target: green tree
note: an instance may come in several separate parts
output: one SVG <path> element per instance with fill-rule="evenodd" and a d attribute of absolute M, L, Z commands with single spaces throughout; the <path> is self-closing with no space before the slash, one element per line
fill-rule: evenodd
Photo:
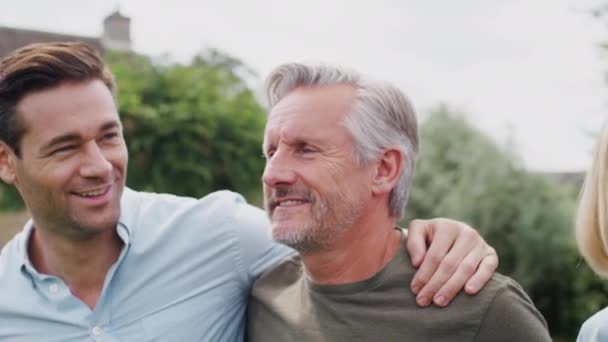
<path fill-rule="evenodd" d="M 573 240 L 572 227 L 577 189 L 553 182 L 539 175 L 530 174 L 523 169 L 515 155 L 501 147 L 474 128 L 460 114 L 451 112 L 447 107 L 440 107 L 431 113 L 420 129 L 421 139 L 421 151 L 407 212 L 409 218 L 445 216 L 462 220 L 478 228 L 490 244 L 496 248 L 500 258 L 500 271 L 516 279 L 526 290 L 547 320 L 553 334 L 568 336 L 575 335 L 582 321 L 591 314 L 593 309 L 605 304 L 605 299 L 598 295 L 607 293 L 604 284 L 593 276 L 585 265 L 580 263 Z M 595 291 L 592 296 L 589 292 L 590 288 Z"/>
<path fill-rule="evenodd" d="M 259 195 L 259 181 L 263 164 L 261 156 L 261 140 L 264 124 L 264 112 L 243 78 L 254 76 L 241 62 L 216 50 L 206 50 L 186 65 L 173 63 L 152 62 L 148 57 L 123 54 L 113 54 L 108 57 L 119 86 L 119 106 L 130 156 L 128 175 L 128 184 L 136 189 L 199 197 L 217 189 L 232 189 L 254 199 Z"/>

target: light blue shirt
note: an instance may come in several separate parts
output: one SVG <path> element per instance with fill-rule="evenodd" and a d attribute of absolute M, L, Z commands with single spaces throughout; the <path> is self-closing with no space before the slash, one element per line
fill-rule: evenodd
<path fill-rule="evenodd" d="M 239 195 L 226 191 L 216 192 L 199 200 L 164 194 L 143 193 L 125 189 L 121 205 L 121 214 L 117 231 L 124 244 L 120 257 L 107 274 L 101 295 L 94 310 L 72 295 L 65 283 L 59 278 L 41 274 L 34 269 L 27 254 L 27 243 L 33 229 L 31 222 L 27 223 L 25 229 L 4 247 L 0 256 L 0 341 L 66 342 L 71 341 L 163 341 L 178 342 L 201 341 L 241 341 L 244 335 L 245 313 L 250 289 L 256 277 L 267 268 L 294 252 L 286 247 L 272 243 L 268 230 L 268 221 L 263 211 L 247 204 Z"/>
<path fill-rule="evenodd" d="M 579 333 L 577 340 L 577 342 L 608 342 L 608 307 L 595 314 L 586 321 L 583 325 Z"/>

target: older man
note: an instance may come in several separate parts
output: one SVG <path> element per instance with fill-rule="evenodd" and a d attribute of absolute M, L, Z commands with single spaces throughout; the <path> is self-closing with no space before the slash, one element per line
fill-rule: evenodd
<path fill-rule="evenodd" d="M 400 90 L 388 84 L 370 81 L 355 73 L 331 67 L 288 64 L 278 68 L 270 75 L 267 89 L 271 105 L 264 136 L 264 151 L 267 161 L 263 177 L 266 210 L 270 219 L 273 239 L 297 250 L 299 255 L 284 261 L 260 277 L 255 284 L 249 309 L 248 337 L 250 341 L 551 341 L 544 320 L 520 287 L 508 277 L 496 275 L 476 297 L 458 295 L 448 308 L 419 308 L 403 280 L 413 278 L 414 272 L 406 252 L 407 235 L 396 225 L 404 211 L 418 150 L 417 122 L 412 107 Z"/>

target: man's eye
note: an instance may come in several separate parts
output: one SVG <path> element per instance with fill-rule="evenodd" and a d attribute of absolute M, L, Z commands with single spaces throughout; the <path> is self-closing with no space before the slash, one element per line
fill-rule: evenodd
<path fill-rule="evenodd" d="M 275 149 L 271 149 L 267 151 L 264 155 L 264 157 L 268 159 L 272 157 L 274 154 L 276 150 Z"/>
<path fill-rule="evenodd" d="M 105 140 L 111 140 L 118 137 L 120 135 L 116 132 L 106 133 L 102 138 Z"/>
<path fill-rule="evenodd" d="M 53 151 L 51 154 L 58 154 L 68 152 L 73 150 L 76 149 L 76 145 L 67 145 L 58 148 L 54 150 Z"/>
<path fill-rule="evenodd" d="M 299 148 L 299 151 L 302 153 L 308 154 L 309 153 L 314 153 L 318 151 L 316 149 L 312 147 L 307 145 L 304 145 Z"/>

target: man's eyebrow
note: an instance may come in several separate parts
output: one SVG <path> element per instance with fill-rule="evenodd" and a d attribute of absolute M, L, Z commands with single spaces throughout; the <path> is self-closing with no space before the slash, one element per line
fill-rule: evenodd
<path fill-rule="evenodd" d="M 101 127 L 100 131 L 104 131 L 109 130 L 115 128 L 120 128 L 121 126 L 119 122 L 117 121 L 110 121 L 101 126 Z"/>
<path fill-rule="evenodd" d="M 299 146 L 311 144 L 316 145 L 322 145 L 323 141 L 322 140 L 312 136 L 299 136 L 295 137 L 286 139 L 285 143 L 289 146 Z M 265 155 L 268 149 L 275 147 L 276 144 L 264 141 L 262 144 L 262 151 Z"/>

